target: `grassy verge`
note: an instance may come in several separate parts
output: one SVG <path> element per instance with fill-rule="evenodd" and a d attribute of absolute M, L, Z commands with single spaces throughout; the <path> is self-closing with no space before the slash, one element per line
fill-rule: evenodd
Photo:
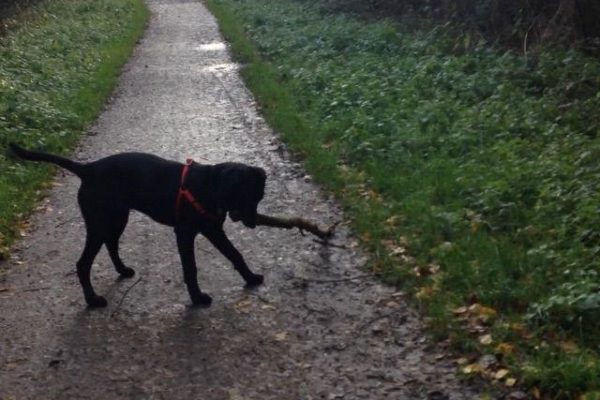
<path fill-rule="evenodd" d="M 8 23 L 9 29 L 0 39 L 0 145 L 4 150 L 9 141 L 57 152 L 66 152 L 76 141 L 80 133 L 96 116 L 113 88 L 121 68 L 128 57 L 137 39 L 142 33 L 149 13 L 142 0 L 58 0 L 40 2 L 21 13 Z M 2 152 L 0 156 L 0 259 L 8 253 L 8 247 L 18 233 L 23 216 L 30 212 L 39 197 L 39 191 L 52 175 L 49 166 L 15 163 Z"/>
<path fill-rule="evenodd" d="M 479 374 L 506 386 L 526 384 L 535 396 L 541 392 L 557 398 L 570 398 L 600 390 L 600 277 L 600 138 L 600 63 L 573 50 L 539 49 L 525 57 L 497 51 L 483 42 L 474 42 L 446 26 L 424 31 L 406 31 L 389 21 L 365 22 L 344 14 L 328 12 L 316 2 L 249 0 L 206 0 L 240 60 L 248 65 L 241 71 L 274 128 L 305 158 L 309 171 L 340 196 L 366 246 L 373 251 L 373 267 L 390 281 L 409 290 L 429 317 L 433 334 L 466 353 L 461 370 L 467 375 Z M 496 354 L 496 363 L 491 366 L 476 363 L 480 353 Z"/>

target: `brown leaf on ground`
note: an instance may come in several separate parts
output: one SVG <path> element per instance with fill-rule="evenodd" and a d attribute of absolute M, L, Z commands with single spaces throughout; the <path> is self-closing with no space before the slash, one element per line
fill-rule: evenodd
<path fill-rule="evenodd" d="M 578 345 L 573 341 L 564 341 L 559 343 L 559 347 L 566 353 L 571 354 L 576 353 L 580 350 L 579 349 Z"/>
<path fill-rule="evenodd" d="M 495 349 L 496 353 L 504 355 L 511 354 L 514 352 L 514 346 L 508 343 L 502 342 L 497 345 Z"/>

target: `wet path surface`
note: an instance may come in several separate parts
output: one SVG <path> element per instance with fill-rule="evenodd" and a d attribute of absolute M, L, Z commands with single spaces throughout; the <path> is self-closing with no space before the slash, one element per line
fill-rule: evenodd
<path fill-rule="evenodd" d="M 365 276 L 361 268 L 366 259 L 342 224 L 335 242 L 344 244 L 346 248 L 325 247 L 293 231 L 262 228 L 251 230 L 228 221 L 226 230 L 251 267 L 266 277 L 266 284 L 257 291 L 244 291 L 243 282 L 226 260 L 202 237 L 197 238 L 196 253 L 201 288 L 214 297 L 211 309 L 190 308 L 172 230 L 134 212 L 121 240 L 122 258 L 138 273 L 131 280 L 118 280 L 105 250 L 101 251 L 92 270 L 95 289 L 110 302 L 105 310 L 87 310 L 73 267 L 84 243 L 84 226 L 75 202 L 79 179 L 61 173 L 41 210 L 33 217 L 30 232 L 18 246 L 11 261 L 0 266 L 0 399 L 282 399 L 470 399 L 479 397 L 456 379 L 452 362 L 429 348 L 416 313 L 406 305 L 401 295 Z M 153 15 L 149 28 L 124 72 L 115 96 L 83 140 L 75 158 L 88 161 L 122 151 L 141 151 L 183 161 L 188 155 L 201 162 L 241 161 L 266 168 L 269 176 L 261 212 L 276 215 L 297 215 L 329 223 L 342 219 L 340 209 L 314 185 L 297 164 L 289 160 L 284 148 L 257 113 L 254 101 L 239 78 L 213 17 L 197 1 L 149 0 Z"/>

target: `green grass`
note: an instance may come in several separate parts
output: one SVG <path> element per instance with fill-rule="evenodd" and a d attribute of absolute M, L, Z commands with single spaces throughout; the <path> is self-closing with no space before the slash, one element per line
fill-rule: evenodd
<path fill-rule="evenodd" d="M 600 390 L 599 348 L 600 344 L 600 143 L 600 62 L 573 50 L 546 48 L 531 52 L 527 58 L 464 39 L 449 26 L 409 31 L 389 21 L 368 22 L 321 8 L 318 2 L 249 0 L 207 0 L 245 68 L 241 71 L 250 88 L 255 92 L 268 120 L 306 161 L 308 170 L 334 191 L 346 206 L 355 228 L 373 255 L 373 267 L 390 281 L 411 291 L 430 317 L 435 337 L 449 337 L 461 348 L 493 352 L 494 346 L 507 340 L 519 351 L 506 361 L 525 383 L 562 398 L 575 398 L 581 392 Z M 484 327 L 494 338 L 493 344 L 481 346 L 451 311 L 457 306 L 481 303 L 499 314 Z M 525 332 L 509 328 L 523 325 Z M 407 247 L 410 257 L 398 250 Z"/>
<path fill-rule="evenodd" d="M 4 150 L 9 140 L 28 146 L 63 153 L 72 147 L 83 130 L 96 116 L 113 88 L 121 68 L 144 29 L 149 13 L 142 0 L 58 0 L 40 2 L 15 17 L 8 25 L 10 29 L 0 40 L 0 145 Z M 39 191 L 48 181 L 51 175 L 51 167 L 16 163 L 3 153 L 0 157 L 0 257 L 8 255 L 8 249 L 18 233 L 20 224 L 39 198 Z"/>

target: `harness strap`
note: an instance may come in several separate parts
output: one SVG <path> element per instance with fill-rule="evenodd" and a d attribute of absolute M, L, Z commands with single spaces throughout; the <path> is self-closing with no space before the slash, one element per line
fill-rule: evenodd
<path fill-rule="evenodd" d="M 209 214 L 208 212 L 201 203 L 197 201 L 193 194 L 187 189 L 185 187 L 185 182 L 190 168 L 193 163 L 193 159 L 187 159 L 182 169 L 181 179 L 176 201 L 175 209 L 177 222 L 181 219 L 181 213 L 182 201 L 185 200 L 190 204 L 191 204 L 198 214 L 206 218 L 211 219 L 215 219 L 213 215 Z"/>

